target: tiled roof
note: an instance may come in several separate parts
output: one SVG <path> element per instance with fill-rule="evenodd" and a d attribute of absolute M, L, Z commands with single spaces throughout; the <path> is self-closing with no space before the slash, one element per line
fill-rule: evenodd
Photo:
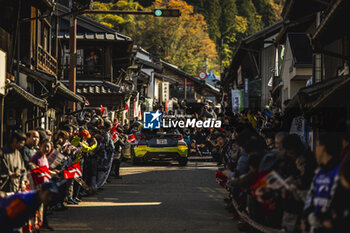
<path fill-rule="evenodd" d="M 121 88 L 117 85 L 113 83 L 107 81 L 93 80 L 77 80 L 76 83 L 76 93 L 81 95 L 88 94 L 117 94 L 121 93 Z M 61 81 L 66 85 L 68 85 L 68 81 L 66 80 Z"/>
<path fill-rule="evenodd" d="M 107 33 L 91 33 L 77 34 L 76 37 L 77 40 L 90 40 L 109 41 L 131 41 L 131 39 L 122 35 L 118 33 L 109 33 L 105 32 Z M 60 33 L 58 36 L 59 39 L 69 39 L 69 33 Z"/>
<path fill-rule="evenodd" d="M 35 96 L 18 85 L 16 83 L 12 82 L 8 84 L 7 83 L 6 88 L 8 91 L 12 91 L 12 90 L 18 94 L 26 100 L 31 103 L 41 108 L 46 108 L 47 106 L 47 101 L 41 98 Z"/>

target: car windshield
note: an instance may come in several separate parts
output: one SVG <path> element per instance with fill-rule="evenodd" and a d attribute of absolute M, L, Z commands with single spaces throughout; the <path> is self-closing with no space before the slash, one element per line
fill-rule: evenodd
<path fill-rule="evenodd" d="M 159 134 L 164 132 L 164 134 L 171 135 L 175 135 L 179 134 L 179 131 L 177 129 L 171 128 L 162 128 L 160 129 L 142 129 L 142 134 L 155 135 Z"/>

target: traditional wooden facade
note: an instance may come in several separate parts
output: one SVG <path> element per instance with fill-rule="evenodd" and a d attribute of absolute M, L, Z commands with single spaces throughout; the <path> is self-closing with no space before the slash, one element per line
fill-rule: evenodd
<path fill-rule="evenodd" d="M 275 65 L 276 54 L 275 53 L 275 47 L 273 43 L 275 38 L 282 27 L 283 21 L 280 22 L 265 28 L 258 32 L 243 39 L 240 45 L 236 51 L 230 66 L 224 72 L 222 80 L 222 90 L 228 96 L 230 96 L 231 89 L 241 89 L 243 93 L 246 85 L 248 88 L 248 92 L 246 97 L 248 101 L 246 108 L 253 110 L 259 110 L 269 103 L 271 96 L 271 85 L 268 83 L 273 80 Z M 248 84 L 245 84 L 245 79 Z M 230 103 L 228 105 L 230 108 Z"/>
<path fill-rule="evenodd" d="M 21 1 L 4 1 L 1 3 L 0 26 L 0 41 L 1 49 L 7 54 L 6 67 L 6 89 L 5 96 L 2 96 L 3 104 L 3 109 L 7 109 L 3 113 L 2 122 L 7 122 L 1 126 L 1 134 L 5 140 L 12 130 L 19 130 L 26 131 L 33 128 L 41 127 L 53 130 L 58 121 L 60 121 L 66 111 L 65 107 L 68 100 L 83 103 L 84 99 L 70 91 L 57 79 L 57 53 L 54 47 L 54 39 L 52 36 L 52 24 L 55 23 L 55 18 L 51 16 L 53 9 L 53 1 L 46 0 L 32 1 Z"/>
<path fill-rule="evenodd" d="M 288 33 L 306 33 L 309 39 L 305 42 L 312 47 L 312 79 L 306 87 L 301 88 L 288 104 L 285 110 L 285 116 L 289 116 L 289 121 L 294 116 L 304 116 L 312 129 L 315 136 L 322 131 L 340 131 L 349 130 L 350 124 L 350 105 L 349 101 L 341 101 L 349 98 L 350 78 L 349 80 L 350 30 L 342 25 L 349 20 L 350 2 L 345 0 L 329 1 L 311 1 L 307 2 L 299 0 L 288 0 L 283 11 L 283 16 L 289 23 L 284 26 L 281 31 L 276 42 L 283 41 Z"/>
<path fill-rule="evenodd" d="M 133 84 L 131 80 L 131 73 L 128 68 L 131 63 L 131 59 L 133 42 L 132 39 L 117 32 L 113 29 L 105 26 L 86 16 L 82 15 L 77 17 L 77 33 L 76 37 L 77 45 L 77 62 L 76 85 L 76 93 L 85 97 L 89 102 L 91 107 L 98 107 L 101 105 L 113 111 L 119 110 L 124 108 L 128 100 L 133 93 Z M 70 37 L 69 32 L 69 25 L 70 15 L 61 17 L 59 32 L 57 37 L 59 42 L 58 53 L 60 58 L 58 61 L 58 77 L 68 88 L 69 80 L 69 66 L 70 62 L 69 53 L 69 41 Z M 65 14 L 70 11 L 67 6 L 58 3 L 56 7 L 58 15 Z"/>

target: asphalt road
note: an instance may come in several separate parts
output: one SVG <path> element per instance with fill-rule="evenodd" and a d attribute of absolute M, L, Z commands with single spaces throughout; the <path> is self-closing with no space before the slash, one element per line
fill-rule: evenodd
<path fill-rule="evenodd" d="M 113 179 L 111 183 L 104 186 L 104 190 L 92 197 L 87 197 L 77 206 L 70 206 L 67 211 L 55 212 L 49 218 L 49 222 L 56 232 L 88 232 L 149 233 L 177 233 L 182 232 L 197 233 L 232 233 L 237 232 L 235 222 L 230 219 L 230 215 L 224 208 L 223 198 L 225 197 L 225 192 L 215 181 L 215 173 L 216 167 L 214 163 L 198 163 L 190 162 L 187 167 L 180 167 L 170 164 L 161 164 L 135 167 L 127 166 L 121 168 L 122 180 Z"/>

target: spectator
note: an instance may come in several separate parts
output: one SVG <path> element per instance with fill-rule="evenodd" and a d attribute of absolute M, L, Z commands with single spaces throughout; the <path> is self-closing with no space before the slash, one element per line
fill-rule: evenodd
<path fill-rule="evenodd" d="M 21 228 L 30 218 L 34 217 L 35 213 L 40 207 L 42 203 L 49 204 L 53 199 L 55 194 L 58 194 L 58 190 L 56 184 L 49 182 L 51 183 L 46 183 L 41 186 L 40 190 L 36 191 L 32 191 L 24 193 L 17 193 L 11 196 L 0 199 L 0 226 L 1 232 L 7 233 L 14 232 L 19 232 L 19 228 Z"/>
<path fill-rule="evenodd" d="M 26 142 L 21 151 L 22 157 L 26 166 L 28 166 L 28 164 L 30 160 L 34 155 L 37 151 L 40 139 L 40 135 L 39 135 L 38 131 L 34 130 L 30 130 L 26 135 Z"/>
<path fill-rule="evenodd" d="M 283 153 L 284 148 L 283 147 L 283 140 L 288 134 L 285 132 L 278 132 L 275 136 L 274 142 L 275 144 L 275 148 L 279 153 Z"/>
<path fill-rule="evenodd" d="M 6 179 L 2 185 L 1 191 L 10 192 L 17 192 L 23 190 L 25 190 L 27 181 L 26 174 L 26 167 L 20 152 L 25 143 L 26 138 L 24 134 L 15 131 L 13 132 L 9 142 L 0 152 L 0 171 L 1 177 L 5 177 Z"/>
<path fill-rule="evenodd" d="M 197 143 L 195 139 L 192 139 L 189 147 L 189 152 L 188 156 L 202 156 L 201 152 L 198 147 Z"/>
<path fill-rule="evenodd" d="M 350 155 L 350 133 L 343 133 L 342 136 L 342 145 L 341 160 L 343 160 L 346 156 Z"/>
<path fill-rule="evenodd" d="M 49 170 L 49 163 L 47 157 L 47 155 L 51 152 L 52 148 L 52 145 L 49 139 L 47 138 L 39 142 L 39 151 L 33 156 L 29 162 L 29 167 L 30 165 L 31 169 L 35 169 L 37 167 L 47 167 Z"/>
<path fill-rule="evenodd" d="M 305 222 L 309 224 L 312 232 L 317 232 L 322 226 L 322 220 L 320 216 L 328 211 L 329 211 L 329 206 L 337 187 L 339 176 L 339 161 L 341 150 L 341 139 L 338 134 L 330 133 L 326 133 L 321 135 L 320 135 L 316 142 L 315 154 L 317 162 L 320 167 L 319 172 L 315 175 L 305 206 L 303 217 L 302 229 L 306 231 Z"/>
<path fill-rule="evenodd" d="M 329 209 L 322 217 L 322 232 L 327 233 L 335 232 L 338 233 L 343 233 L 347 232 L 350 228 L 350 202 L 349 198 L 350 194 L 350 157 L 348 156 L 344 158 L 344 159 L 341 165 L 339 175 L 340 177 L 338 187 L 335 193 L 331 203 Z"/>

